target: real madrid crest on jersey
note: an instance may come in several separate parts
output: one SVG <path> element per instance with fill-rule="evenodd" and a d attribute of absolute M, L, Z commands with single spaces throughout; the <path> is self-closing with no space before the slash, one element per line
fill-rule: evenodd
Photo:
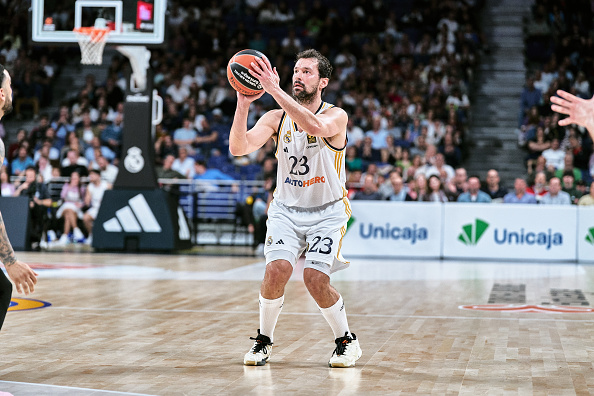
<path fill-rule="evenodd" d="M 317 141 L 316 137 L 314 136 L 310 136 L 312 135 L 307 134 L 307 138 L 308 144 L 316 143 Z"/>
<path fill-rule="evenodd" d="M 292 138 L 291 132 L 289 129 L 285 134 L 283 138 L 284 142 L 286 143 L 290 143 Z"/>

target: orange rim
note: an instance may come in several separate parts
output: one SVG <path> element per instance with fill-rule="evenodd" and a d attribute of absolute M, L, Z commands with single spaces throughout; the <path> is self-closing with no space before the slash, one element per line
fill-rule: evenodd
<path fill-rule="evenodd" d="M 91 40 L 91 41 L 98 42 L 102 40 L 108 33 L 111 29 L 103 29 L 92 27 L 79 27 L 81 28 L 77 28 L 73 29 L 74 32 L 80 34 L 85 35 L 89 35 Z"/>

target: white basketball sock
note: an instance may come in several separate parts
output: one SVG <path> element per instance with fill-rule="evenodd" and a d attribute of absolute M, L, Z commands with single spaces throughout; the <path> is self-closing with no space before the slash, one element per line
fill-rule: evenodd
<path fill-rule="evenodd" d="M 269 337 L 272 343 L 273 341 L 273 336 L 274 330 L 284 302 L 284 295 L 276 299 L 271 300 L 263 298 L 260 294 L 259 298 L 260 314 L 260 333 Z"/>
<path fill-rule="evenodd" d="M 322 314 L 329 324 L 334 334 L 335 338 L 345 337 L 345 332 L 350 334 L 346 313 L 342 296 L 340 296 L 338 301 L 330 307 L 326 308 L 319 308 Z"/>

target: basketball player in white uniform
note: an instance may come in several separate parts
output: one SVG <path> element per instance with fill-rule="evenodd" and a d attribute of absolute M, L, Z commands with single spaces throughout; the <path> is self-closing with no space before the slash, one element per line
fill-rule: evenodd
<path fill-rule="evenodd" d="M 258 79 L 264 89 L 280 104 L 281 109 L 269 111 L 249 131 L 246 126 L 250 103 L 264 95 L 245 96 L 237 93 L 238 102 L 230 136 L 230 152 L 236 156 L 246 155 L 262 147 L 268 139 L 273 138 L 277 145 L 276 155 L 278 162 L 277 186 L 268 213 L 267 234 L 264 252 L 267 264 L 260 292 L 260 327 L 254 345 L 244 358 L 244 365 L 264 365 L 270 357 L 275 326 L 283 304 L 285 286 L 290 278 L 297 259 L 305 252 L 304 283 L 331 327 L 335 337 L 336 348 L 329 361 L 330 367 L 352 367 L 362 354 L 356 335 L 350 332 L 342 297 L 330 284 L 330 273 L 349 266 L 340 253 L 342 241 L 351 211 L 346 195 L 344 150 L 346 143 L 347 113 L 343 110 L 321 100 L 322 91 L 328 84 L 332 68 L 328 60 L 316 50 L 308 50 L 298 54 L 293 76 L 292 98 L 279 87 L 280 78 L 267 59 L 258 59 L 252 65 L 252 75 Z"/>
<path fill-rule="evenodd" d="M 5 225 L 2 217 L 0 213 L 0 261 L 4 266 L 6 271 L 10 278 L 15 284 L 17 292 L 28 294 L 34 292 L 34 287 L 37 282 L 37 274 L 27 264 L 16 259 L 12 246 L 8 238 Z M 12 110 L 12 95 L 11 78 L 7 70 L 0 63 L 0 119 Z M 12 283 L 7 279 L 2 270 L 0 270 L 0 329 L 2 326 L 8 309 L 10 305 L 12 290 Z M 4 143 L 0 139 L 0 164 L 3 163 L 5 156 L 5 148 Z"/>

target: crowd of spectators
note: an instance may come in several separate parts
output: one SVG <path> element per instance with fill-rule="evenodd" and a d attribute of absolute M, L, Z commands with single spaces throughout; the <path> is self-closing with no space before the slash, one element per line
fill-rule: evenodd
<path fill-rule="evenodd" d="M 587 0 L 536 0 L 531 9 L 531 15 L 525 22 L 526 64 L 529 68 L 525 85 L 520 96 L 520 110 L 518 120 L 519 145 L 526 151 L 525 160 L 528 177 L 527 184 L 528 191 L 534 193 L 536 201 L 545 202 L 539 198 L 551 190 L 556 190 L 559 181 L 564 191 L 571 192 L 570 202 L 575 203 L 591 183 L 594 175 L 594 152 L 593 141 L 585 129 L 573 126 L 563 127 L 558 126 L 559 114 L 552 112 L 550 99 L 559 89 L 567 91 L 579 97 L 587 99 L 592 97 L 592 86 L 594 75 L 594 37 L 592 22 L 593 12 L 591 2 Z"/>
<path fill-rule="evenodd" d="M 517 180 L 509 195 L 493 168 L 483 182 L 475 175 L 468 176 L 462 165 L 469 154 L 468 126 L 474 70 L 482 53 L 488 49 L 478 22 L 483 0 L 332 1 L 308 0 L 281 1 L 253 0 L 230 2 L 176 0 L 169 2 L 169 32 L 166 46 L 150 50 L 154 85 L 164 99 L 163 121 L 156 127 L 155 148 L 158 177 L 188 179 L 257 179 L 269 182 L 275 173 L 276 162 L 272 140 L 253 154 L 238 158 L 231 157 L 227 146 L 237 96 L 226 80 L 226 62 L 236 52 L 249 47 L 264 52 L 281 74 L 281 86 L 290 91 L 292 68 L 296 53 L 311 46 L 328 57 L 335 69 L 323 99 L 344 108 L 349 115 L 346 161 L 349 192 L 354 199 L 381 199 L 415 201 L 464 202 L 523 201 L 523 191 Z M 87 176 L 92 169 L 112 184 L 116 177 L 124 122 L 123 102 L 129 61 L 118 54 L 109 63 L 106 81 L 98 81 L 89 73 L 81 89 L 62 101 L 56 114 L 43 113 L 44 106 L 52 101 L 52 81 L 62 68 L 54 48 L 27 47 L 23 5 L 10 0 L 10 12 L 2 17 L 4 37 L 0 60 L 13 74 L 17 115 L 22 117 L 24 106 L 30 107 L 37 126 L 19 131 L 9 146 L 2 193 L 10 194 L 10 178 L 22 177 L 29 166 L 35 166 L 45 183 L 53 177 Z M 590 181 L 592 142 L 582 129 L 557 127 L 557 116 L 550 112 L 547 96 L 559 87 L 586 97 L 591 94 L 587 78 L 594 67 L 588 47 L 593 39 L 584 34 L 592 21 L 580 12 L 583 1 L 569 2 L 538 0 L 534 8 L 534 15 L 527 25 L 527 37 L 550 36 L 555 48 L 541 69 L 536 68 L 523 93 L 519 125 L 530 175 L 545 173 L 547 186 L 538 202 L 547 203 L 546 194 L 555 195 L 554 176 L 560 180 L 562 190 L 571 191 L 570 202 L 577 203 Z M 248 120 L 248 128 L 276 104 L 268 94 L 252 104 Z M 529 180 L 526 187 L 534 188 L 534 180 Z M 69 213 L 70 229 L 75 224 Z M 576 183 L 567 185 L 570 176 Z"/>

